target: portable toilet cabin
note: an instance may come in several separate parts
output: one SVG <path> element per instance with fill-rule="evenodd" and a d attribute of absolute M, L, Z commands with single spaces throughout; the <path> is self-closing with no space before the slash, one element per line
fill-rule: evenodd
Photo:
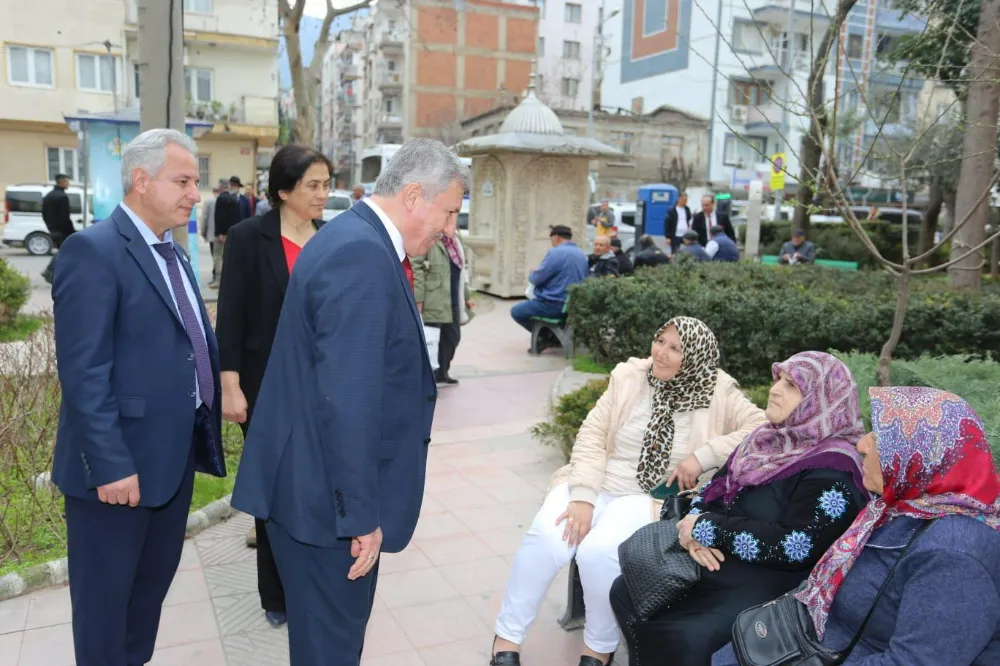
<path fill-rule="evenodd" d="M 665 233 L 665 219 L 668 211 L 675 206 L 678 198 L 679 191 L 677 187 L 667 184 L 650 184 L 641 186 L 638 190 L 638 196 L 636 214 L 636 240 L 643 234 L 647 234 L 657 237 L 663 237 Z"/>

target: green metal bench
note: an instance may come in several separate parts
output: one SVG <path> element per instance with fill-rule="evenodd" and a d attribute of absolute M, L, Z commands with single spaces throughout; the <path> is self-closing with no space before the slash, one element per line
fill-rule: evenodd
<path fill-rule="evenodd" d="M 816 259 L 814 262 L 815 265 L 828 267 L 846 271 L 859 271 L 859 263 L 847 261 L 826 259 Z M 760 257 L 760 263 L 764 265 L 780 265 L 779 255 L 764 255 Z"/>
<path fill-rule="evenodd" d="M 530 351 L 531 355 L 538 355 L 544 350 L 539 348 L 539 338 L 542 331 L 547 329 L 555 336 L 562 348 L 566 358 L 573 358 L 573 344 L 571 328 L 567 324 L 567 316 L 569 305 L 568 297 L 564 304 L 562 316 L 558 318 L 540 317 L 531 317 L 532 326 Z"/>

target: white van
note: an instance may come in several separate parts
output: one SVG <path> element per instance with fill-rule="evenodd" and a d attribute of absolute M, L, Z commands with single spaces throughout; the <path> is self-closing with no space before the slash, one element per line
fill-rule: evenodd
<path fill-rule="evenodd" d="M 343 213 L 351 208 L 354 202 L 352 197 L 352 193 L 345 190 L 333 190 L 329 195 L 326 205 L 323 212 L 323 220 L 328 221 Z"/>
<path fill-rule="evenodd" d="M 54 187 L 50 185 L 12 185 L 7 187 L 4 199 L 4 224 L 2 241 L 7 247 L 25 247 L 30 255 L 41 256 L 48 255 L 54 247 L 42 217 L 42 199 Z M 66 191 L 70 202 L 71 218 L 76 229 L 82 229 L 86 221 L 92 220 L 92 199 L 88 195 L 86 215 L 84 215 L 83 204 L 84 198 L 82 188 L 70 186 Z"/>

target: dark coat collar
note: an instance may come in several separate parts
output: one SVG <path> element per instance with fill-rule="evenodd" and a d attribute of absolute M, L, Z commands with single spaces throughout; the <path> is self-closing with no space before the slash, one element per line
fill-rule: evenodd
<path fill-rule="evenodd" d="M 286 293 L 289 277 L 289 273 L 283 245 L 281 231 L 280 208 L 275 208 L 260 216 L 259 224 L 259 232 L 264 240 L 263 245 L 272 273 L 276 280 L 282 295 Z M 313 220 L 314 227 L 318 230 L 322 223 L 321 221 Z"/>

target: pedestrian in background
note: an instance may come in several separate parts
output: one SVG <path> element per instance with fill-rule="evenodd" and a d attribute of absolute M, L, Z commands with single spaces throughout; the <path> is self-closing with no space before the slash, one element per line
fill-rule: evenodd
<path fill-rule="evenodd" d="M 42 203 L 42 217 L 50 236 L 54 250 L 60 248 L 65 239 L 75 232 L 71 216 L 71 208 L 69 198 L 65 191 L 68 187 L 70 181 L 69 176 L 57 173 L 55 186 L 44 197 Z M 41 275 L 47 282 L 52 283 L 52 269 L 54 261 L 54 256 Z"/>

